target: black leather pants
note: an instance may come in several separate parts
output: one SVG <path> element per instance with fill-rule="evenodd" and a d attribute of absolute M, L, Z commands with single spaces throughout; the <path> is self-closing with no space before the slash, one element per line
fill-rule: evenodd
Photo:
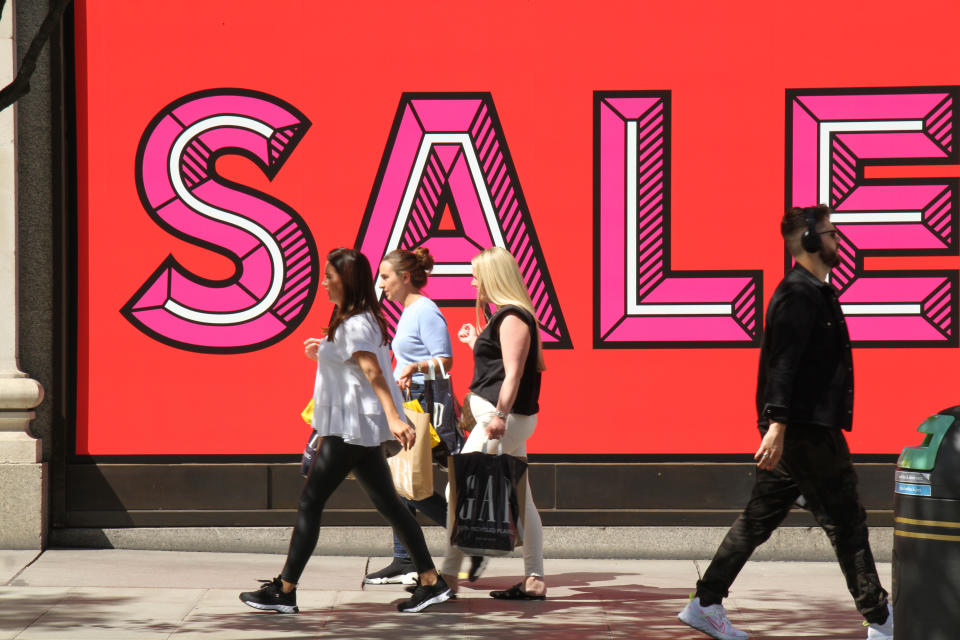
<path fill-rule="evenodd" d="M 870 622 L 882 623 L 887 617 L 887 593 L 881 586 L 869 543 L 865 512 L 858 498 L 857 478 L 843 433 L 838 429 L 788 427 L 781 460 L 773 470 L 757 470 L 756 481 L 748 504 L 729 531 L 697 586 L 697 595 L 704 606 L 719 603 L 754 550 L 767 539 L 785 518 L 799 496 L 803 496 L 809 509 L 826 533 L 834 549 L 849 590 L 860 613 Z"/>
<path fill-rule="evenodd" d="M 398 537 L 411 556 L 418 573 L 434 569 L 421 529 L 408 509 L 401 502 L 396 492 L 390 472 L 381 448 L 347 444 L 340 437 L 328 436 L 323 439 L 312 468 L 306 480 L 300 497 L 298 517 L 291 539 L 286 563 L 280 577 L 288 582 L 297 583 L 318 541 L 322 512 L 326 501 L 351 471 L 381 514 L 389 521 Z"/>

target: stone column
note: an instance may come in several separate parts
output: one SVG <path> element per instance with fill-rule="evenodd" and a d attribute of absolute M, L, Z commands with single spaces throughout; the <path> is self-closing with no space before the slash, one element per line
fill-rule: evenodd
<path fill-rule="evenodd" d="M 41 442 L 30 435 L 29 426 L 34 416 L 33 409 L 43 400 L 43 387 L 19 369 L 17 337 L 17 253 L 16 166 L 14 106 L 0 112 L 0 549 L 42 549 L 45 542 L 47 517 L 46 498 L 47 470 L 42 460 Z M 14 3 L 8 0 L 0 18 L 0 87 L 7 85 L 15 77 L 16 61 L 13 28 Z"/>

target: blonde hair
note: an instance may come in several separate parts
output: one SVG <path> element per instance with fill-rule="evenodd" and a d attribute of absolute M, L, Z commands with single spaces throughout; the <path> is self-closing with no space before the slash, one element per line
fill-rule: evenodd
<path fill-rule="evenodd" d="M 476 308 L 479 327 L 484 304 L 491 303 L 499 308 L 508 305 L 514 305 L 528 311 L 536 323 L 537 316 L 517 263 L 513 256 L 504 248 L 494 246 L 482 251 L 471 260 L 478 287 Z M 536 338 L 537 365 L 538 371 L 546 371 L 540 332 L 538 327 L 535 332 Z"/>

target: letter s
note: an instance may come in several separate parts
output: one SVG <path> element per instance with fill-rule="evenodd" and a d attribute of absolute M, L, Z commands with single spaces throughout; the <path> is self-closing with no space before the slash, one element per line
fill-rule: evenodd
<path fill-rule="evenodd" d="M 239 154 L 253 160 L 272 180 L 311 124 L 296 108 L 270 95 L 249 90 L 221 89 L 190 94 L 163 108 L 144 131 L 136 156 L 136 179 L 141 202 L 155 222 L 174 236 L 229 257 L 237 269 L 232 277 L 222 281 L 207 280 L 190 273 L 170 255 L 120 311 L 136 327 L 154 339 L 176 348 L 206 353 L 240 353 L 259 350 L 282 339 L 300 324 L 310 307 L 320 281 L 316 246 L 303 219 L 289 206 L 266 195 L 228 181 L 215 173 L 216 158 L 225 154 Z"/>

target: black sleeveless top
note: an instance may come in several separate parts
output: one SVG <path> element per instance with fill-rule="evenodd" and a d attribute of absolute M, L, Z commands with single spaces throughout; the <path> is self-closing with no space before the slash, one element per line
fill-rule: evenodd
<path fill-rule="evenodd" d="M 507 315 L 516 315 L 526 323 L 530 331 L 531 337 L 530 347 L 521 377 L 515 401 L 511 412 L 523 415 L 533 415 L 539 412 L 538 402 L 541 383 L 541 373 L 537 367 L 537 322 L 529 312 L 520 307 L 510 305 L 506 305 L 497 310 L 477 339 L 474 346 L 474 378 L 470 385 L 470 390 L 496 406 L 505 374 L 499 332 L 500 324 Z"/>

